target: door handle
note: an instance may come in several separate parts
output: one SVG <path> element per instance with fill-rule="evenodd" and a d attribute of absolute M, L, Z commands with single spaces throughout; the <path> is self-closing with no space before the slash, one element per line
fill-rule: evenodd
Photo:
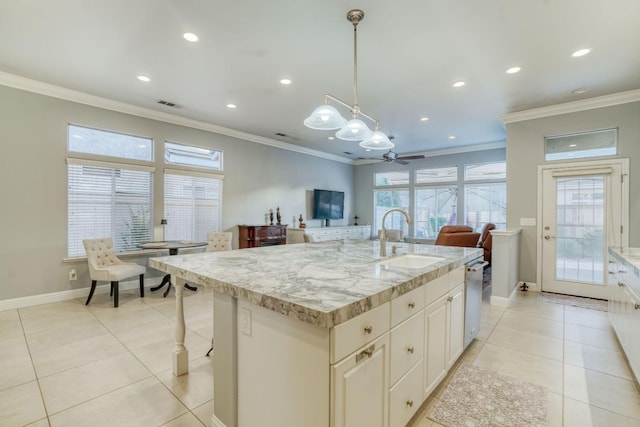
<path fill-rule="evenodd" d="M 545 235 L 544 238 L 546 240 L 554 239 L 555 237 L 556 236 Z"/>

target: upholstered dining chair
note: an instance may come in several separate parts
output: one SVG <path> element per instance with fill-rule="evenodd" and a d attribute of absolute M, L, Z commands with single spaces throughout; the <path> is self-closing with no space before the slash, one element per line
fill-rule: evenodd
<path fill-rule="evenodd" d="M 88 262 L 90 277 L 92 281 L 89 295 L 85 305 L 88 305 L 92 298 L 98 281 L 107 281 L 111 283 L 111 291 L 110 295 L 114 297 L 114 307 L 118 307 L 119 303 L 119 281 L 139 275 L 140 297 L 144 297 L 144 275 L 146 268 L 135 263 L 125 263 L 115 256 L 113 241 L 111 237 L 107 238 L 87 239 L 83 240 Z"/>
<path fill-rule="evenodd" d="M 207 236 L 207 240 L 208 244 L 205 250 L 207 252 L 211 252 L 232 250 L 232 232 L 208 232 Z"/>

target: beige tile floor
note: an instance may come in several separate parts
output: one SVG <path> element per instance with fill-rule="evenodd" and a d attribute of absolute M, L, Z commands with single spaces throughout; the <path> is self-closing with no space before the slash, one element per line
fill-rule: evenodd
<path fill-rule="evenodd" d="M 96 295 L 88 307 L 81 299 L 0 312 L 0 426 L 197 426 L 208 425 L 212 409 L 212 361 L 204 356 L 208 349 L 212 332 L 211 309 L 211 292 L 199 288 L 197 293 L 185 292 L 185 308 L 190 365 L 189 376 L 173 377 L 170 352 L 173 347 L 174 298 L 148 292 L 144 299 L 138 298 L 134 290 L 121 293 L 119 309 L 114 309 L 108 295 Z M 490 306 L 484 301 L 481 333 L 456 364 L 470 363 L 543 386 L 548 390 L 548 426 L 640 426 L 640 394 L 611 329 L 606 313 L 536 301 L 536 293 L 520 293 L 512 306 L 506 310 Z M 455 368 L 413 419 L 411 427 L 439 426 L 428 419 Z"/>
<path fill-rule="evenodd" d="M 449 380 L 461 363 L 469 363 L 545 387 L 548 393 L 547 416 L 547 426 L 585 427 L 594 426 L 616 427 L 623 426 L 640 426 L 640 392 L 624 356 L 619 347 L 606 312 L 599 311 L 537 301 L 537 292 L 519 292 L 515 301 L 509 309 L 502 309 L 489 305 L 485 299 L 483 306 L 482 325 L 478 338 L 468 348 L 449 374 L 435 391 L 408 426 L 413 427 L 432 427 L 441 425 L 430 420 L 429 415 L 437 404 Z"/>

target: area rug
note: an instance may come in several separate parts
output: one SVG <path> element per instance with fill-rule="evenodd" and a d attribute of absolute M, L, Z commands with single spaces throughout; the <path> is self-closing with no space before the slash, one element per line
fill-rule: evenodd
<path fill-rule="evenodd" d="M 537 298 L 538 301 L 566 305 L 602 311 L 608 311 L 608 302 L 604 300 L 580 297 L 544 292 L 540 292 Z"/>
<path fill-rule="evenodd" d="M 454 375 L 429 417 L 433 421 L 448 427 L 510 426 L 517 427 L 545 426 L 547 410 L 547 392 L 543 387 L 468 364 L 462 364 Z"/>

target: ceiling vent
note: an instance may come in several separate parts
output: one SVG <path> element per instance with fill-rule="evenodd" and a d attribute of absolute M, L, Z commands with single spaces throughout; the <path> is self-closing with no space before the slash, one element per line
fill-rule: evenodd
<path fill-rule="evenodd" d="M 160 100 L 156 103 L 163 105 L 173 108 L 177 108 L 178 109 L 183 107 L 173 102 L 172 102 L 164 100 Z"/>

